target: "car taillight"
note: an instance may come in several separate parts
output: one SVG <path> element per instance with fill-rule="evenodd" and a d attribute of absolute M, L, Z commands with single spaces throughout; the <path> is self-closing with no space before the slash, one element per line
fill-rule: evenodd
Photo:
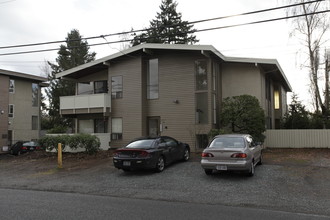
<path fill-rule="evenodd" d="M 234 158 L 247 158 L 247 154 L 243 153 L 234 153 L 236 154 L 232 154 L 231 157 Z"/>
<path fill-rule="evenodd" d="M 213 157 L 215 156 L 211 153 L 204 153 L 203 151 L 202 156 L 203 157 Z"/>
<path fill-rule="evenodd" d="M 119 157 L 119 153 L 120 152 L 116 151 L 113 153 L 113 157 Z"/>
<path fill-rule="evenodd" d="M 28 147 L 24 146 L 23 145 L 22 150 L 27 150 L 27 148 Z"/>
<path fill-rule="evenodd" d="M 139 155 L 137 156 L 142 157 L 149 157 L 150 154 L 146 151 L 141 151 Z"/>

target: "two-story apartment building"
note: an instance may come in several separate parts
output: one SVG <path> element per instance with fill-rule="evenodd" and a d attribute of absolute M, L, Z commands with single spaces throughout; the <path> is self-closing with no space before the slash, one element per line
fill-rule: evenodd
<path fill-rule="evenodd" d="M 19 140 L 24 141 L 39 140 L 40 126 L 40 88 L 43 82 L 47 81 L 47 78 L 11 71 L 0 69 L 0 142 L 1 151 L 3 150 L 3 146 L 8 146 Z"/>
<path fill-rule="evenodd" d="M 60 104 L 60 111 L 63 117 L 72 117 L 76 119 L 76 132 L 97 133 L 102 133 L 109 137 L 111 147 L 120 147 L 138 136 L 157 135 L 168 135 L 190 144 L 193 150 L 204 147 L 209 129 L 220 127 L 220 120 L 219 115 L 222 98 L 245 94 L 256 96 L 260 102 L 267 116 L 267 129 L 277 128 L 281 116 L 286 112 L 286 93 L 291 91 L 290 85 L 277 61 L 272 59 L 255 59 L 226 57 L 212 46 L 201 45 L 146 44 L 142 44 L 120 52 L 71 69 L 57 74 L 58 78 L 76 81 L 76 96 L 61 97 Z"/>

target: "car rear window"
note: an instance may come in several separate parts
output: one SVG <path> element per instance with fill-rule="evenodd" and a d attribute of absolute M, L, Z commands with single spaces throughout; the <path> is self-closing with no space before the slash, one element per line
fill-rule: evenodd
<path fill-rule="evenodd" d="M 221 137 L 213 140 L 209 147 L 212 148 L 222 149 L 227 148 L 244 148 L 244 139 L 241 137 Z"/>
<path fill-rule="evenodd" d="M 126 148 L 152 148 L 156 145 L 154 144 L 155 140 L 153 139 L 149 139 L 145 140 L 140 140 L 134 141 L 127 145 Z"/>

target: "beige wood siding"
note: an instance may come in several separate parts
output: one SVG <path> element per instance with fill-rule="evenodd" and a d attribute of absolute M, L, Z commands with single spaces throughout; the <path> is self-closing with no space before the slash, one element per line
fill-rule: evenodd
<path fill-rule="evenodd" d="M 8 76 L 0 75 L 0 121 L 0 151 L 2 151 L 2 146 L 7 146 L 8 124 L 8 115 L 9 95 L 8 97 L 9 89 L 9 78 Z M 2 111 L 5 113 L 1 114 L 1 112 Z"/>
<path fill-rule="evenodd" d="M 152 58 L 158 58 L 159 66 L 159 98 L 155 100 L 147 100 L 147 116 L 160 116 L 163 129 L 161 135 L 171 136 L 181 141 L 189 144 L 194 151 L 195 149 L 195 136 L 196 132 L 207 133 L 211 127 L 211 119 L 210 92 L 208 97 L 209 101 L 209 111 L 208 118 L 209 124 L 201 126 L 195 125 L 195 61 L 202 59 L 208 60 L 208 58 L 197 52 L 195 53 L 173 52 L 171 53 L 162 53 L 154 54 Z M 209 88 L 211 85 L 210 81 L 211 79 L 211 69 L 208 64 L 208 74 Z M 178 104 L 174 103 L 174 100 L 178 100 Z"/>
<path fill-rule="evenodd" d="M 13 130 L 13 140 L 15 141 L 19 140 L 28 141 L 34 139 L 39 139 L 39 130 L 32 130 L 32 116 L 38 116 L 38 121 L 40 122 L 40 104 L 36 107 L 32 107 L 32 81 L 28 81 L 17 79 L 15 79 L 15 93 L 9 93 L 9 104 L 14 104 L 14 118 L 9 119 L 10 124 L 9 126 L 9 130 Z M 39 99 L 40 97 L 40 90 L 39 92 Z"/>
<path fill-rule="evenodd" d="M 141 72 L 142 68 L 142 60 L 140 56 L 135 57 L 131 57 L 123 58 L 118 63 L 112 62 L 109 68 L 109 81 L 111 82 L 111 77 L 114 76 L 123 76 L 123 98 L 119 99 L 112 99 L 111 117 L 118 117 L 122 118 L 123 122 L 123 140 L 119 141 L 111 140 L 111 147 L 121 147 L 126 144 L 133 139 L 137 137 L 142 136 L 143 126 L 142 128 L 143 123 L 142 88 L 142 76 Z M 109 82 L 109 93 L 111 93 L 111 84 Z M 111 128 L 111 124 L 109 127 Z"/>
<path fill-rule="evenodd" d="M 260 103 L 264 103 L 262 96 L 263 93 L 262 88 L 261 80 L 262 80 L 259 68 L 253 64 L 229 63 L 223 63 L 222 80 L 222 90 L 223 98 L 242 95 L 247 94 L 257 97 Z"/>

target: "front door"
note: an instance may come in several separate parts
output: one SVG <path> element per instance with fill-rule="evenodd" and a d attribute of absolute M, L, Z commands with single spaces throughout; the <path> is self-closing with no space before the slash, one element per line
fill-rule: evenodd
<path fill-rule="evenodd" d="M 159 136 L 160 134 L 160 117 L 148 117 L 148 136 Z"/>

